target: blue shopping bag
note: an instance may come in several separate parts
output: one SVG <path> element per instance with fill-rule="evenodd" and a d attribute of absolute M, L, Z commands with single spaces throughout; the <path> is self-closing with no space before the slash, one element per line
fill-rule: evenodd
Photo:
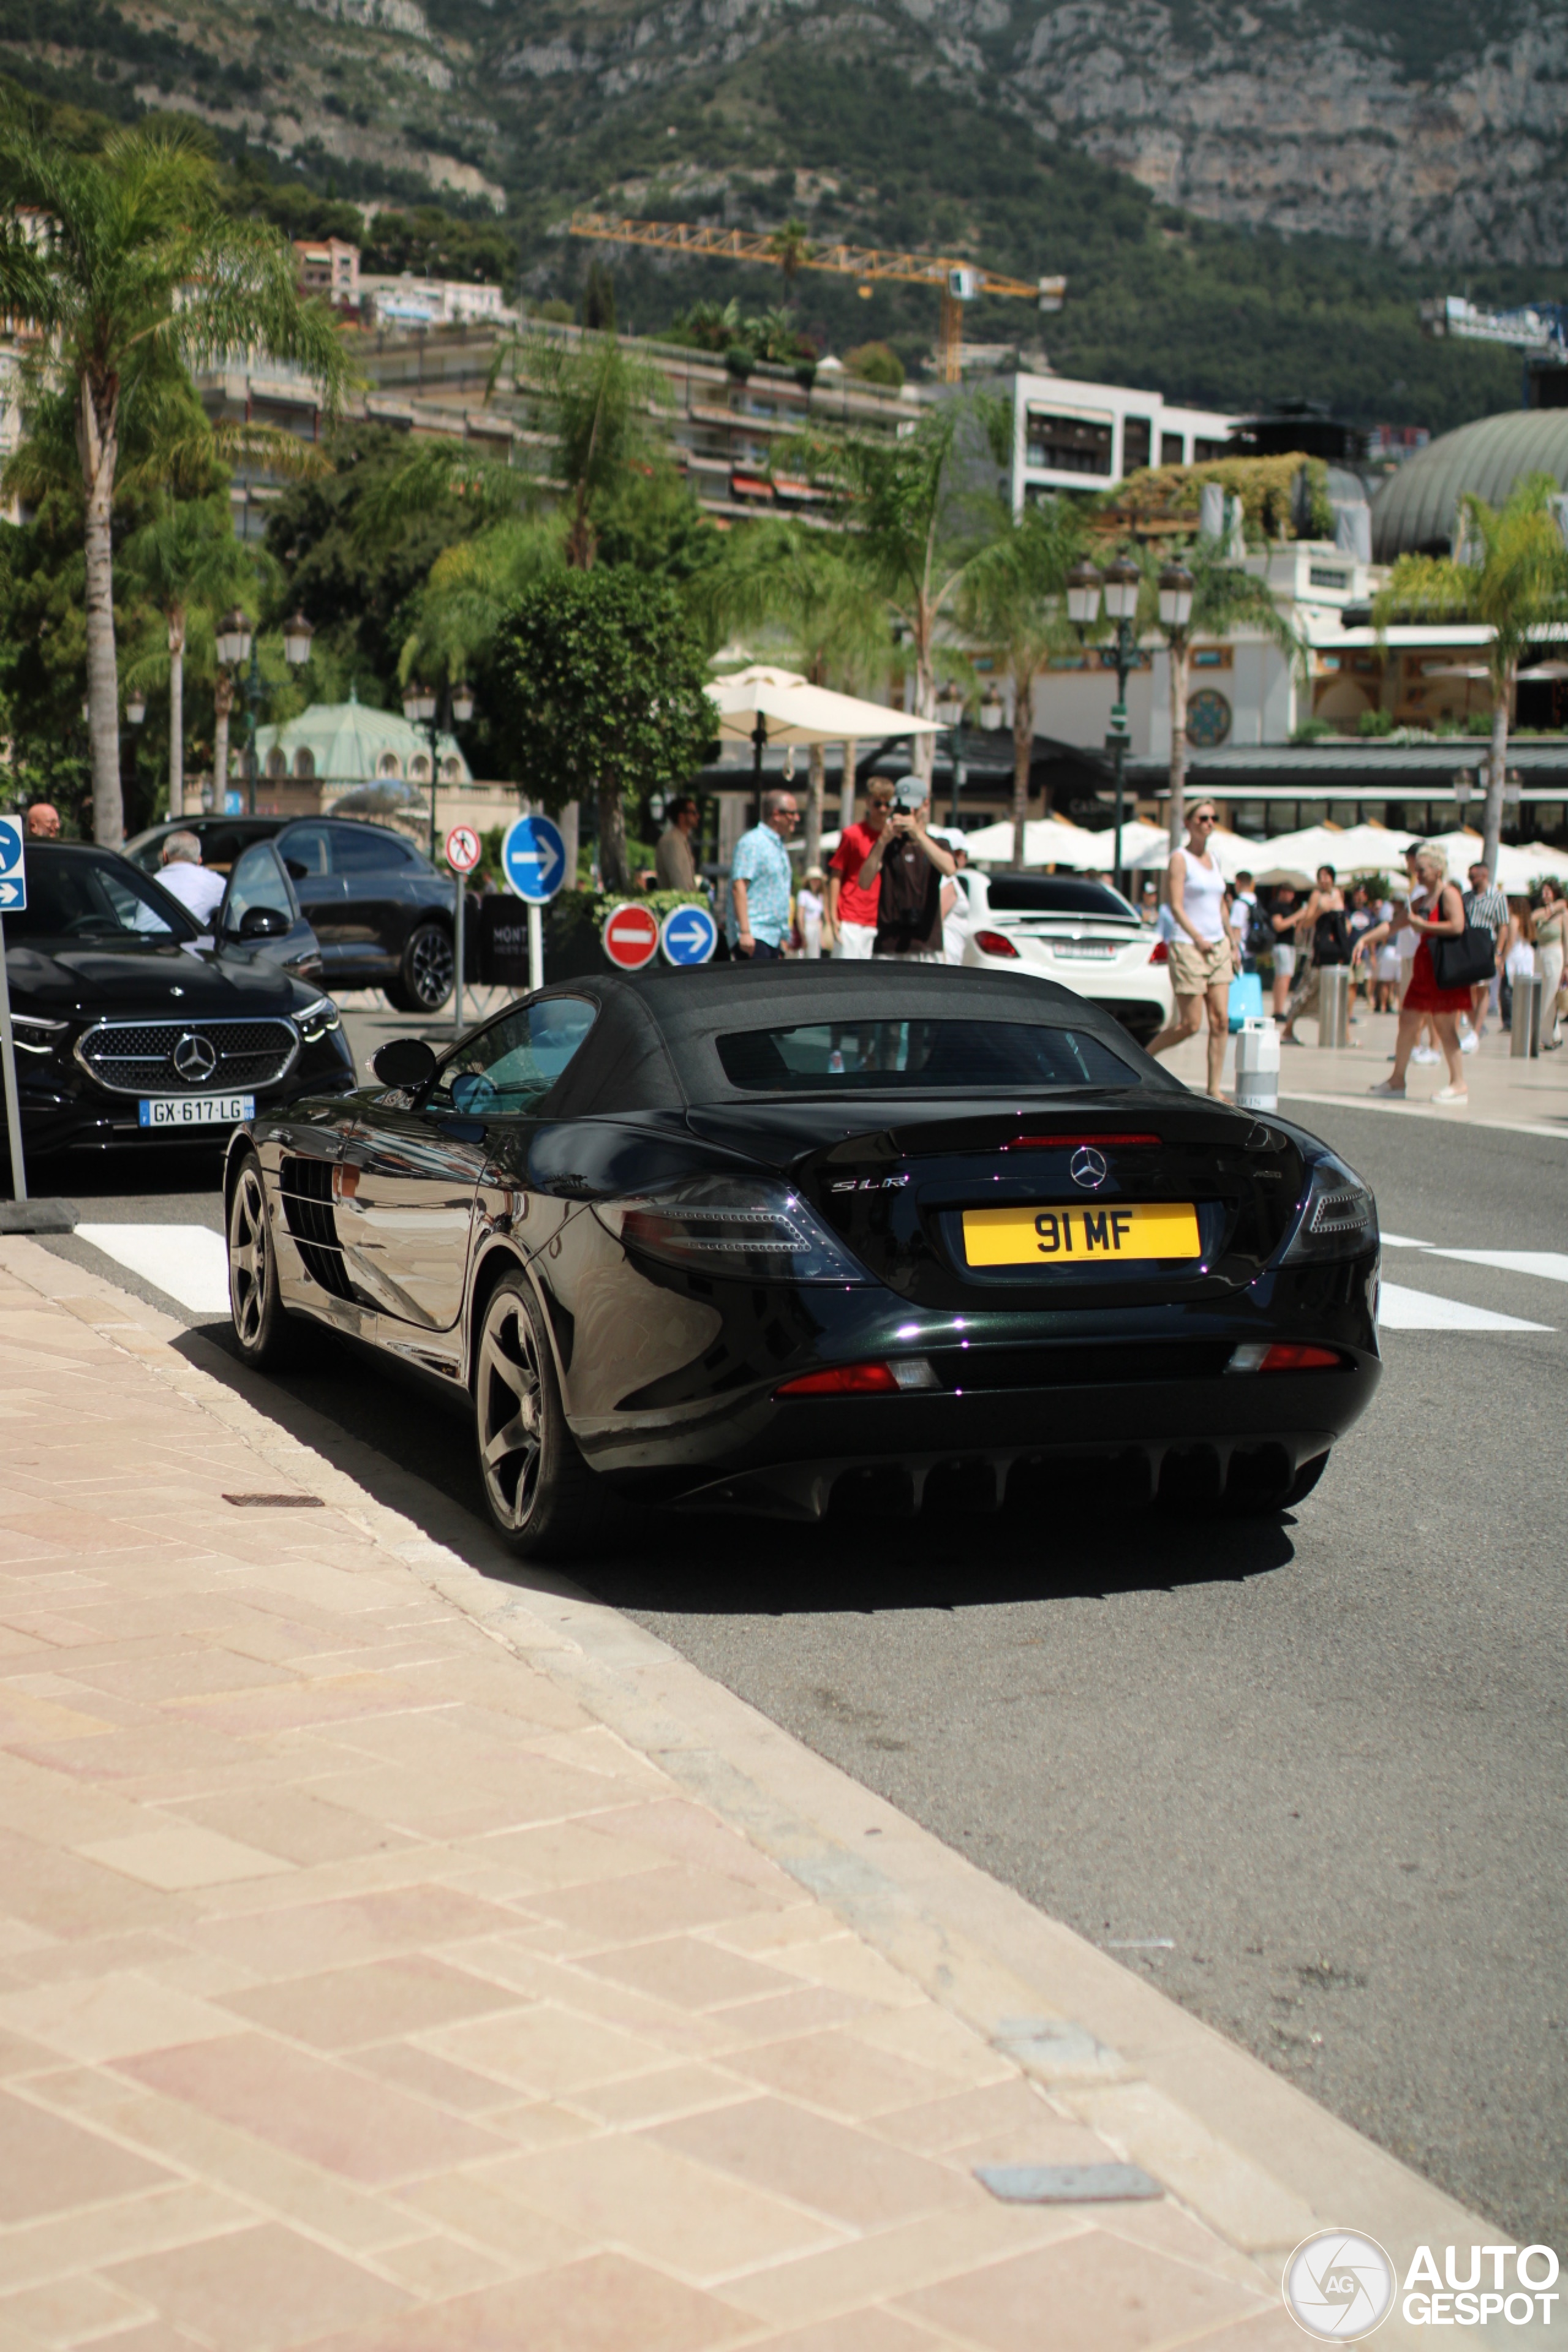
<path fill-rule="evenodd" d="M 1247 1019 L 1262 1018 L 1265 1011 L 1260 976 L 1255 972 L 1245 972 L 1234 977 L 1229 988 L 1227 1026 L 1231 1034 L 1238 1033 Z"/>

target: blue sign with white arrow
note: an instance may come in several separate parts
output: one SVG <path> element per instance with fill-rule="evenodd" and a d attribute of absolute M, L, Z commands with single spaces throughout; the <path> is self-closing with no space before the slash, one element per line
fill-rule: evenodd
<path fill-rule="evenodd" d="M 710 960 L 716 949 L 718 930 L 714 917 L 706 907 L 694 904 L 676 908 L 666 917 L 661 930 L 661 943 L 666 961 L 677 967 L 699 966 Z"/>
<path fill-rule="evenodd" d="M 508 830 L 502 845 L 501 861 L 506 881 L 513 893 L 527 902 L 542 905 L 552 898 L 566 879 L 566 849 L 559 826 L 542 815 L 531 814 L 516 819 Z"/>
<path fill-rule="evenodd" d="M 23 911 L 27 904 L 23 826 L 21 818 L 14 815 L 0 815 L 0 914 Z"/>

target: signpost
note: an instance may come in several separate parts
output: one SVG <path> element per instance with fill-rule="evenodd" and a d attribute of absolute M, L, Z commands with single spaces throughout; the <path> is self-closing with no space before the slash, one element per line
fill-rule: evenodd
<path fill-rule="evenodd" d="M 517 819 L 508 830 L 502 845 L 502 865 L 508 887 L 528 905 L 531 991 L 543 986 L 543 955 L 541 908 L 553 898 L 567 877 L 565 842 L 558 826 L 542 815 L 531 814 Z"/>
<path fill-rule="evenodd" d="M 24 911 L 27 902 L 22 818 L 0 814 L 0 1053 L 14 1196 L 18 1204 L 27 1200 L 14 1037 L 5 961 L 5 913 Z"/>
<path fill-rule="evenodd" d="M 664 956 L 671 965 L 681 968 L 699 966 L 710 961 L 715 951 L 719 930 L 713 914 L 704 906 L 690 904 L 675 908 L 667 915 L 662 927 L 661 940 Z"/>
<path fill-rule="evenodd" d="M 456 980 L 454 1036 L 461 1036 L 463 1026 L 463 996 L 465 961 L 465 877 L 479 866 L 483 846 L 474 827 L 459 824 L 449 832 L 445 845 L 447 860 L 456 877 L 455 936 Z"/>
<path fill-rule="evenodd" d="M 621 970 L 631 971 L 642 969 L 652 960 L 659 949 L 660 929 L 653 909 L 635 902 L 618 902 L 608 910 L 602 928 L 603 945 L 611 962 Z"/>

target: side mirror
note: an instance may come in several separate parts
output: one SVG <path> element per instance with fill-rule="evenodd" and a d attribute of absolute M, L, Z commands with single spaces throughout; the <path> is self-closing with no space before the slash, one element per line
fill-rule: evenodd
<path fill-rule="evenodd" d="M 371 1066 L 377 1079 L 391 1088 L 416 1090 L 425 1086 L 436 1074 L 438 1059 L 424 1038 L 405 1037 L 392 1040 L 379 1048 L 372 1057 Z"/>
<path fill-rule="evenodd" d="M 292 927 L 289 916 L 280 910 L 262 906 L 253 906 L 247 908 L 240 920 L 237 936 L 245 940 L 285 937 Z"/>

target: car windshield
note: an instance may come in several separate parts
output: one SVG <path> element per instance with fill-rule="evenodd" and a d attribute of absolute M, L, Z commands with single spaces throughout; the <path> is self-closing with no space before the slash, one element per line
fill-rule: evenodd
<path fill-rule="evenodd" d="M 1140 1082 L 1137 1071 L 1100 1037 L 1077 1029 L 995 1021 L 865 1018 L 731 1034 L 715 1040 L 721 1066 L 733 1087 L 755 1092 L 983 1091 L 1018 1088 L 1121 1088 Z"/>
<path fill-rule="evenodd" d="M 1084 878 L 1063 876 L 1030 876 L 999 875 L 990 877 L 987 900 L 991 912 L 1065 915 L 1137 921 L 1136 908 L 1110 886 Z"/>
<path fill-rule="evenodd" d="M 124 946 L 137 940 L 189 942 L 199 937 L 199 928 L 175 901 L 123 859 L 85 851 L 51 852 L 34 848 L 26 857 L 26 909 L 5 915 L 6 939 L 68 939 L 110 940 Z"/>

